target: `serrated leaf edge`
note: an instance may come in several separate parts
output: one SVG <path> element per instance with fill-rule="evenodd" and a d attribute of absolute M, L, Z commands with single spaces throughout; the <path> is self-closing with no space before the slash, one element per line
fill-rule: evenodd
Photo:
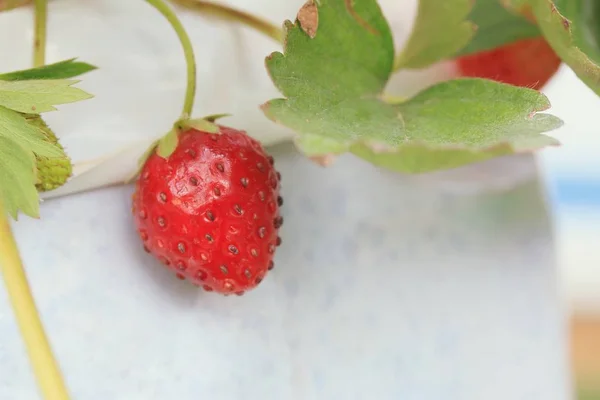
<path fill-rule="evenodd" d="M 8 214 L 16 221 L 18 221 L 19 215 L 20 213 L 30 217 L 34 219 L 40 219 L 40 214 L 39 205 L 41 201 L 39 194 L 35 186 L 36 182 L 38 178 L 38 173 L 36 165 L 35 153 L 21 145 L 20 143 L 9 137 L 3 135 L 3 139 L 8 140 L 21 149 L 29 156 L 32 169 L 33 179 L 31 183 L 31 187 L 33 188 L 33 192 L 35 192 L 36 200 L 33 202 L 36 204 L 32 213 L 28 213 L 24 211 L 18 204 L 14 211 L 7 210 Z"/>
<path fill-rule="evenodd" d="M 79 61 L 75 61 L 79 58 L 75 57 L 73 58 L 56 62 L 51 64 L 47 64 L 43 66 L 34 68 L 18 70 L 0 74 L 0 80 L 7 81 L 19 81 L 42 80 L 58 80 L 69 79 L 76 76 L 80 76 L 84 74 L 98 69 L 98 67 L 88 63 Z M 6 79 L 6 77 L 23 73 L 31 71 L 40 70 L 49 67 L 56 66 L 62 64 L 73 64 L 76 63 L 86 65 L 89 69 L 77 75 L 73 75 L 69 78 L 54 78 L 18 79 Z"/>

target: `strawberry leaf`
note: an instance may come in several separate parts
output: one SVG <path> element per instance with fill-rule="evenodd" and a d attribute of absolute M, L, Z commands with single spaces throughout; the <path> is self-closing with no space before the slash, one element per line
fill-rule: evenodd
<path fill-rule="evenodd" d="M 532 22 L 520 13 L 510 11 L 500 4 L 500 0 L 477 0 L 468 18 L 476 24 L 477 30 L 472 40 L 456 55 L 463 55 L 470 54 L 492 49 L 519 40 L 538 37 L 541 36 L 541 32 L 535 23 Z"/>
<path fill-rule="evenodd" d="M 214 122 L 220 119 L 232 116 L 231 114 L 227 113 L 221 113 L 219 114 L 214 114 L 203 117 L 203 119 L 204 119 L 210 122 Z"/>
<path fill-rule="evenodd" d="M 64 153 L 61 149 L 46 141 L 46 137 L 40 128 L 28 121 L 22 114 L 4 107 L 0 106 L 0 137 L 4 137 L 13 141 L 23 148 L 40 156 L 51 157 L 64 157 Z"/>
<path fill-rule="evenodd" d="M 4 81 L 0 80 L 0 105 L 13 110 L 25 113 L 36 114 L 56 110 L 55 105 L 70 103 L 79 101 L 91 98 L 93 96 L 78 88 L 72 86 L 80 81 L 73 80 L 34 80 L 12 81 Z"/>
<path fill-rule="evenodd" d="M 163 158 L 168 158 L 175 150 L 177 146 L 178 142 L 178 129 L 173 129 L 158 140 L 158 145 L 156 150 L 158 155 Z"/>
<path fill-rule="evenodd" d="M 475 34 L 476 26 L 467 19 L 473 4 L 473 0 L 420 0 L 417 17 L 410 38 L 396 61 L 396 68 L 415 69 L 423 68 L 434 63 L 451 57 L 467 45 Z"/>
<path fill-rule="evenodd" d="M 502 0 L 506 5 L 516 10 L 530 9 L 536 19 L 545 38 L 560 57 L 577 75 L 581 80 L 593 90 L 596 94 L 600 95 L 600 4 L 596 1 L 578 0 Z"/>
<path fill-rule="evenodd" d="M 16 220 L 20 211 L 29 216 L 35 218 L 39 218 L 39 196 L 35 186 L 36 179 L 35 164 L 35 158 L 33 154 L 21 146 L 15 141 L 4 136 L 0 136 L 0 183 L 0 201 L 4 206 L 9 215 Z"/>
<path fill-rule="evenodd" d="M 199 118 L 197 119 L 187 119 L 180 122 L 181 127 L 179 128 L 183 130 L 188 129 L 194 129 L 205 132 L 212 133 L 219 133 L 219 127 L 213 122 L 205 118 Z"/>
<path fill-rule="evenodd" d="M 96 69 L 97 67 L 84 62 L 77 62 L 75 58 L 30 69 L 11 72 L 3 74 L 0 74 L 0 80 L 9 81 L 32 80 L 61 79 L 67 79 L 75 77 Z"/>
<path fill-rule="evenodd" d="M 49 79 L 41 80 L 27 80 L 26 75 L 20 75 L 23 71 L 13 74 L 14 79 L 25 79 L 9 81 L 0 80 L 0 202 L 4 205 L 11 216 L 16 219 L 19 211 L 36 218 L 39 216 L 39 196 L 36 188 L 37 180 L 37 157 L 54 158 L 68 158 L 61 147 L 56 144 L 43 130 L 44 124 L 35 116 L 43 112 L 55 110 L 54 105 L 69 103 L 91 98 L 90 94 L 71 86 L 78 81 Z M 53 73 L 58 73 L 59 69 L 68 66 L 69 62 L 65 62 L 62 67 L 57 68 Z M 65 74 L 66 69 L 60 73 Z"/>
<path fill-rule="evenodd" d="M 296 144 L 308 157 L 327 163 L 332 155 L 351 152 L 371 162 L 394 170 L 415 173 L 454 167 L 510 153 L 533 150 L 544 146 L 557 144 L 555 140 L 539 134 L 560 127 L 561 121 L 555 117 L 536 113 L 550 107 L 545 95 L 536 91 L 481 79 L 459 79 L 440 83 L 403 102 L 393 103 L 382 92 L 391 74 L 393 57 L 393 45 L 388 25 L 374 0 L 357 2 L 351 9 L 346 0 L 322 0 L 318 3 L 319 27 L 314 40 L 297 24 L 286 23 L 287 38 L 284 53 L 274 53 L 265 61 L 273 81 L 286 98 L 272 100 L 263 105 L 264 115 L 298 132 Z"/>
<path fill-rule="evenodd" d="M 500 0 L 446 0 L 442 2 L 438 0 L 420 0 L 417 17 L 412 33 L 406 45 L 395 61 L 395 69 L 415 69 L 424 68 L 434 63 L 457 56 L 488 50 L 521 39 L 536 37 L 542 35 L 537 26 L 518 13 L 509 11 L 500 4 Z"/>

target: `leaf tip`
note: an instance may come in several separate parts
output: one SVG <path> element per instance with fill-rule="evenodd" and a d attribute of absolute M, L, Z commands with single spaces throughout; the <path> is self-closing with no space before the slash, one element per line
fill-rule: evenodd
<path fill-rule="evenodd" d="M 232 114 L 228 113 L 222 113 L 218 114 L 212 114 L 204 117 L 203 119 L 208 120 L 206 121 L 213 122 L 213 124 L 216 120 L 232 116 Z"/>
<path fill-rule="evenodd" d="M 323 154 L 325 155 L 320 155 L 310 156 L 309 159 L 321 166 L 323 167 L 327 167 L 331 166 L 334 162 L 336 157 L 332 154 Z"/>
<path fill-rule="evenodd" d="M 276 117 L 271 111 L 272 102 L 278 100 L 284 100 L 282 99 L 274 99 L 266 102 L 260 105 L 259 108 L 268 119 L 275 123 L 280 123 L 280 121 Z"/>
<path fill-rule="evenodd" d="M 278 51 L 275 51 L 265 57 L 265 61 L 264 64 L 271 79 L 273 80 L 273 77 L 271 73 L 271 64 L 277 61 L 277 60 L 285 57 L 283 53 Z"/>
<path fill-rule="evenodd" d="M 283 24 L 283 28 L 284 28 L 286 34 L 292 29 L 294 28 L 294 24 L 293 22 L 289 20 L 285 20 Z"/>

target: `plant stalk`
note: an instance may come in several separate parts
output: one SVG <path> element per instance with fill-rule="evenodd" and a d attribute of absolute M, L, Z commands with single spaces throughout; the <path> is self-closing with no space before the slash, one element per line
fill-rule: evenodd
<path fill-rule="evenodd" d="M 69 396 L 58 365 L 54 357 L 49 343 L 46 337 L 28 282 L 13 234 L 6 214 L 0 203 L 0 266 L 5 284 L 16 319 L 26 346 L 29 358 L 40 389 L 44 399 L 49 400 L 68 400 Z"/>
<path fill-rule="evenodd" d="M 270 38 L 279 43 L 283 43 L 284 39 L 284 33 L 282 29 L 265 20 L 248 13 L 233 8 L 228 6 L 210 1 L 198 0 L 169 0 L 178 5 L 203 14 L 214 16 L 223 20 L 228 21 L 236 22 L 246 26 Z"/>
<path fill-rule="evenodd" d="M 36 306 L 10 225 L 8 218 L 0 202 L 0 266 L 4 281 L 9 297 L 29 358 L 36 379 L 43 398 L 47 400 L 69 400 L 69 395 L 58 364 L 54 356 L 47 338 Z M 47 0 L 35 0 L 34 44 L 33 49 L 33 63 L 36 68 L 45 64 L 46 33 L 47 19 Z"/>
<path fill-rule="evenodd" d="M 35 0 L 35 13 L 34 34 L 33 57 L 33 67 L 39 67 L 45 65 L 46 47 L 47 25 L 47 0 Z"/>
<path fill-rule="evenodd" d="M 196 64 L 193 46 L 187 33 L 174 11 L 162 0 L 147 0 L 145 1 L 155 8 L 164 16 L 174 29 L 183 48 L 187 69 L 187 82 L 185 98 L 182 113 L 181 119 L 186 119 L 191 116 L 194 103 L 196 88 Z"/>

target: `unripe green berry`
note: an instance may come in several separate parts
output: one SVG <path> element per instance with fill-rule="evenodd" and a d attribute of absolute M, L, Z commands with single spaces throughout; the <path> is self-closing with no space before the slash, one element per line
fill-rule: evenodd
<path fill-rule="evenodd" d="M 59 158 L 50 158 L 36 155 L 36 164 L 38 175 L 38 180 L 36 186 L 37 190 L 43 192 L 53 190 L 65 184 L 72 174 L 72 164 L 70 159 L 66 156 Z M 62 150 L 64 150 L 57 137 L 41 117 L 41 116 L 33 114 L 29 114 L 25 116 L 30 123 L 37 126 L 43 133 L 47 142 L 51 143 Z"/>

